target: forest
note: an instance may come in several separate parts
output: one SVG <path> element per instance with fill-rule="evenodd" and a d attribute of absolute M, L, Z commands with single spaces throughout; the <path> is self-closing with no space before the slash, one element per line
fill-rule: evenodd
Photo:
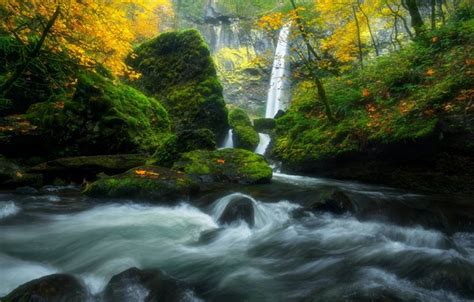
<path fill-rule="evenodd" d="M 55 301 L 390 301 L 473 301 L 474 289 L 474 0 L 0 0 L 0 302 Z"/>

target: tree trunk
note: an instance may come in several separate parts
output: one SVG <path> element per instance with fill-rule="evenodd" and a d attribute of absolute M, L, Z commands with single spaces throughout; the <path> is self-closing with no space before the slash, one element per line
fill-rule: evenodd
<path fill-rule="evenodd" d="M 360 27 L 356 12 L 355 6 L 354 5 L 352 6 L 353 12 L 353 16 L 355 21 L 357 32 L 358 47 L 359 57 L 361 68 L 363 68 L 364 67 L 363 62 L 363 58 L 362 45 L 360 31 Z"/>
<path fill-rule="evenodd" d="M 14 72 L 0 87 L 0 95 L 6 96 L 8 92 L 12 89 L 15 83 L 22 75 L 28 67 L 31 62 L 39 55 L 45 41 L 51 29 L 59 16 L 60 12 L 60 6 L 57 6 L 55 11 L 48 21 L 45 27 L 39 40 L 35 46 L 29 54 L 24 60 L 24 62 L 20 63 L 17 67 Z"/>
<path fill-rule="evenodd" d="M 327 98 L 326 91 L 323 83 L 319 77 L 317 73 L 317 64 L 311 64 L 311 55 L 313 55 L 315 60 L 319 60 L 319 57 L 315 50 L 312 46 L 310 42 L 309 37 L 301 21 L 300 17 L 296 11 L 296 21 L 299 29 L 301 33 L 308 52 L 307 68 L 311 72 L 312 76 L 317 88 L 317 92 L 320 100 L 323 104 L 325 108 L 325 112 L 328 119 L 333 124 L 335 121 L 330 104 Z M 292 6 L 295 11 L 297 8 L 295 0 L 290 0 Z"/>
<path fill-rule="evenodd" d="M 357 1 L 358 7 L 359 9 L 364 16 L 365 20 L 366 18 L 367 25 L 372 42 L 375 50 L 376 56 L 379 56 L 380 54 L 377 44 L 376 40 L 371 27 L 369 18 L 368 16 L 363 10 L 360 3 L 360 0 Z M 434 1 L 436 0 L 432 0 Z"/>
<path fill-rule="evenodd" d="M 416 0 L 405 0 L 405 5 L 410 15 L 411 19 L 411 24 L 414 29 L 417 36 L 423 33 L 424 23 L 418 8 L 418 5 Z"/>
<path fill-rule="evenodd" d="M 437 29 L 436 28 L 436 0 L 431 0 L 431 30 Z"/>

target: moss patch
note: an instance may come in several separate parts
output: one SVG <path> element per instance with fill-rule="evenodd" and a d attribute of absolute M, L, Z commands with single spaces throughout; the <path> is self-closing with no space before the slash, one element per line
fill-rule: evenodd
<path fill-rule="evenodd" d="M 83 194 L 95 197 L 139 198 L 167 203 L 174 203 L 180 198 L 185 198 L 199 190 L 199 187 L 193 180 L 183 173 L 174 171 L 164 168 L 152 166 L 142 166 L 130 170 L 122 174 L 110 177 L 105 177 L 87 186 Z"/>
<path fill-rule="evenodd" d="M 249 151 L 238 149 L 225 149 L 214 151 L 205 151 L 199 150 L 183 154 L 179 161 L 174 164 L 173 169 L 178 170 L 197 177 L 204 182 L 224 182 L 250 184 L 261 183 L 265 183 L 270 181 L 272 177 L 272 170 L 264 158 Z"/>
<path fill-rule="evenodd" d="M 166 110 L 156 99 L 147 97 L 138 91 L 126 85 L 121 84 L 91 73 L 81 73 L 77 87 L 72 99 L 65 96 L 59 97 L 51 101 L 35 104 L 28 110 L 27 115 L 31 122 L 39 127 L 43 135 L 49 139 L 56 146 L 55 151 L 58 156 L 86 154 L 87 155 L 144 152 L 153 152 L 160 143 L 163 136 L 170 132 L 170 122 Z"/>

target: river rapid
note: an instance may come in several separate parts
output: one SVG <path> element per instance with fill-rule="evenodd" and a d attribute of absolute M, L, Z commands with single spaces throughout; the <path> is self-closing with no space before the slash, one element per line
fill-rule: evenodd
<path fill-rule="evenodd" d="M 163 206 L 135 200 L 95 200 L 80 196 L 73 188 L 50 188 L 39 195 L 16 195 L 8 192 L 0 193 L 0 298 L 25 282 L 47 275 L 60 272 L 76 275 L 87 287 L 93 300 L 100 300 L 100 294 L 112 276 L 132 267 L 146 269 L 159 268 L 191 285 L 195 292 L 187 296 L 188 301 L 381 301 L 472 301 L 474 297 L 474 250 L 473 201 L 467 197 L 418 195 L 387 188 L 354 183 L 287 175 L 276 173 L 272 184 L 253 187 L 234 187 L 190 201 L 183 201 L 173 206 Z M 355 209 L 352 213 L 336 214 L 325 211 L 294 215 L 313 196 L 332 189 L 341 190 L 350 197 Z M 242 221 L 220 226 L 218 219 L 229 202 L 240 197 L 249 197 L 254 205 L 255 227 L 250 227 Z M 201 240 L 202 233 L 216 232 L 210 240 Z M 137 302 L 144 297 L 137 294 Z"/>

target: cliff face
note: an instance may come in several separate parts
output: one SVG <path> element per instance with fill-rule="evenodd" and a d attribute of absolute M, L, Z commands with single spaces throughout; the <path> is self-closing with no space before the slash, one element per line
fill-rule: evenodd
<path fill-rule="evenodd" d="M 230 10 L 222 3 L 215 0 L 202 0 L 186 3 L 190 1 L 176 1 L 177 15 L 177 25 L 180 29 L 189 28 L 195 28 L 200 32 L 209 46 L 212 55 L 216 64 L 218 75 L 223 85 L 223 92 L 226 102 L 248 110 L 250 113 L 258 115 L 263 113 L 266 99 L 275 44 L 274 39 L 254 26 L 255 20 L 248 18 L 243 11 Z"/>

